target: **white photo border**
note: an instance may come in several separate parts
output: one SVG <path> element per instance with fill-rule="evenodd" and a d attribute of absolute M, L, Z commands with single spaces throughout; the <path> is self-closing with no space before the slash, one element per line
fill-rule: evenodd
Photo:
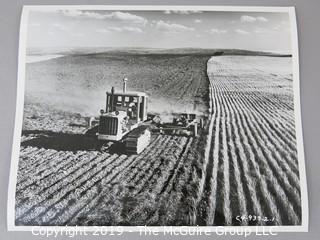
<path fill-rule="evenodd" d="M 8 231 L 31 231 L 36 227 L 42 226 L 15 226 L 15 196 L 20 146 L 21 135 L 23 119 L 25 84 L 26 48 L 27 36 L 27 28 L 29 12 L 33 10 L 45 11 L 68 10 L 106 10 L 149 11 L 180 10 L 207 11 L 246 12 L 280 12 L 289 14 L 291 29 L 292 53 L 292 60 L 294 101 L 295 123 L 296 135 L 299 169 L 302 213 L 301 220 L 301 225 L 291 226 L 223 226 L 226 232 L 244 228 L 254 232 L 264 232 L 268 231 L 279 232 L 308 232 L 308 227 L 309 215 L 307 185 L 303 140 L 301 116 L 299 70 L 299 60 L 298 37 L 295 7 L 266 7 L 244 6 L 172 6 L 160 5 L 156 6 L 144 5 L 55 5 L 24 5 L 21 17 L 19 39 L 18 70 L 16 109 L 15 122 L 11 157 L 10 176 L 8 190 L 7 215 L 7 227 Z M 219 226 L 188 226 L 189 230 L 199 230 L 209 232 L 216 232 Z M 48 230 L 62 231 L 66 228 L 71 231 L 77 228 L 73 226 L 49 226 Z M 141 228 L 137 226 L 128 227 L 123 226 L 124 232 L 139 232 Z M 160 226 L 146 226 L 146 230 L 163 232 L 164 228 Z M 87 231 L 96 231 L 98 226 L 85 226 Z M 176 231 L 187 226 L 171 227 L 172 230 Z M 103 229 L 109 230 L 115 227 L 104 226 Z"/>

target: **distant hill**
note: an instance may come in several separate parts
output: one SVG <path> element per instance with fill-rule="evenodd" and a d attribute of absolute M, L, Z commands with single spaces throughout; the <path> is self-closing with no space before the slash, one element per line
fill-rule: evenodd
<path fill-rule="evenodd" d="M 45 49 L 31 48 L 26 51 L 30 55 L 56 54 L 69 55 L 75 55 L 98 54 L 121 55 L 147 55 L 151 54 L 170 55 L 204 55 L 208 56 L 229 55 L 235 55 L 258 56 L 263 56 L 286 57 L 291 57 L 291 54 L 283 54 L 268 52 L 258 51 L 254 51 L 239 49 L 214 49 L 192 48 L 175 48 L 171 49 L 149 48 L 110 48 L 106 47 L 90 48 L 83 47 L 81 48 L 55 48 Z"/>

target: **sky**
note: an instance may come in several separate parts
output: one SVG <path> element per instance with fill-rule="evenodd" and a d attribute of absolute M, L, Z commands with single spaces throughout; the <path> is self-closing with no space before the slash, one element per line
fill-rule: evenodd
<path fill-rule="evenodd" d="M 228 48 L 291 53 L 290 23 L 288 13 L 252 12 L 228 12 L 206 11 L 113 11 L 67 10 L 37 11 L 29 12 L 27 39 L 27 48 L 43 48 L 112 47 L 119 48 L 123 47 L 166 48 L 183 48 L 187 47 L 198 48 Z"/>

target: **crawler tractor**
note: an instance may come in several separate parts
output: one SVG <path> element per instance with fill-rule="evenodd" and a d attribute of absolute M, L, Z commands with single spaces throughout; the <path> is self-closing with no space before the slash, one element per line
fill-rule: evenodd
<path fill-rule="evenodd" d="M 197 135 L 197 128 L 198 126 L 195 114 L 182 114 L 180 118 L 174 119 L 173 123 L 169 123 L 155 122 L 147 116 L 147 95 L 143 92 L 134 92 L 126 90 L 127 81 L 126 77 L 123 81 L 123 92 L 116 92 L 112 86 L 111 91 L 106 93 L 106 106 L 105 110 L 100 110 L 100 114 L 99 119 L 96 123 L 98 127 L 97 137 L 99 142 L 123 142 L 127 153 L 138 154 L 144 150 L 149 144 L 151 140 L 151 129 L 156 132 L 165 133 L 176 134 L 179 130 L 192 131 L 194 135 Z"/>

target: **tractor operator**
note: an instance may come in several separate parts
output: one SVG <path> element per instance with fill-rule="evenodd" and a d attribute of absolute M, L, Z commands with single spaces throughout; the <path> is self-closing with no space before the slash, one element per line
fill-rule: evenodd
<path fill-rule="evenodd" d="M 134 118 L 135 114 L 136 116 L 136 112 L 137 106 L 136 108 L 136 103 L 134 103 L 133 99 L 130 99 L 130 102 L 128 106 L 128 115 L 130 119 Z"/>

